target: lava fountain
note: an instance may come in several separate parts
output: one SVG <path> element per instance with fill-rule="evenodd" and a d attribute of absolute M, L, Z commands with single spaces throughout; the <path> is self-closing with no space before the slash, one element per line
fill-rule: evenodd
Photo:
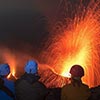
<path fill-rule="evenodd" d="M 62 23 L 58 26 L 56 26 L 60 28 L 58 29 L 57 27 L 56 31 L 52 31 L 53 34 L 50 39 L 51 41 L 51 43 L 49 42 L 45 44 L 48 45 L 47 51 L 43 52 L 42 57 L 45 58 L 45 62 L 52 67 L 55 71 L 57 73 L 63 76 L 66 76 L 67 78 L 67 73 L 68 73 L 72 65 L 77 64 L 78 64 L 84 67 L 85 72 L 85 76 L 83 77 L 83 81 L 91 87 L 93 87 L 99 85 L 100 85 L 100 49 L 99 51 L 100 47 L 100 1 L 95 1 L 91 0 L 87 7 L 83 6 L 81 2 L 80 4 L 77 8 L 74 18 L 69 20 L 69 18 L 66 18 L 66 24 L 68 21 L 68 24 L 66 25 Z M 68 26 L 63 29 L 61 29 L 61 26 L 65 26 L 63 25 Z M 70 12 L 71 13 L 74 11 Z"/>
<path fill-rule="evenodd" d="M 100 1 L 98 0 L 90 0 L 90 3 L 85 7 L 86 6 L 81 3 L 85 0 L 80 0 L 80 3 L 75 10 L 75 11 L 68 8 L 69 7 L 67 3 L 64 8 L 68 10 L 61 11 L 66 14 L 70 9 L 70 16 L 72 13 L 73 17 L 65 17 L 61 19 L 64 21 L 59 22 L 58 20 L 58 24 L 53 24 L 51 25 L 55 28 L 50 30 L 51 34 L 50 35 L 50 39 L 46 41 L 46 47 L 42 48 L 41 54 L 39 53 L 41 55 L 38 55 L 37 60 L 42 64 L 39 64 L 40 72 L 41 77 L 42 75 L 41 81 L 43 81 L 47 86 L 48 87 L 54 87 L 58 86 L 60 87 L 67 83 L 69 81 L 66 81 L 64 77 L 67 77 L 68 77 L 69 74 L 68 73 L 72 65 L 77 64 L 78 64 L 84 67 L 85 72 L 85 76 L 83 77 L 83 81 L 91 87 L 93 87 L 99 85 L 100 85 L 100 49 L 99 51 L 100 47 Z M 23 73 L 23 67 L 27 60 L 35 58 L 32 56 L 29 55 L 31 54 L 27 54 L 12 52 L 8 50 L 0 49 L 0 57 L 2 57 L 4 62 L 8 62 L 11 67 L 11 72 L 15 77 L 16 75 L 15 74 Z M 60 0 L 63 1 L 65 2 L 65 0 Z M 66 21 L 65 22 L 65 23 L 62 22 Z M 60 76 L 65 76 L 63 77 Z"/>

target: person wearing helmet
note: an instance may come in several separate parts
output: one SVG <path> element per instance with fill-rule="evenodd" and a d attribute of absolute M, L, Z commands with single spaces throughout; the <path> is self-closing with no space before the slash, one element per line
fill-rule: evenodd
<path fill-rule="evenodd" d="M 15 83 L 16 96 L 17 100 L 44 100 L 45 96 L 46 96 L 47 90 L 44 84 L 39 81 L 40 77 L 38 74 L 38 66 L 37 62 L 33 60 L 29 60 L 26 64 L 24 69 L 25 71 L 24 75 L 20 76 L 22 77 L 18 79 Z"/>
<path fill-rule="evenodd" d="M 73 65 L 70 70 L 71 78 L 71 83 L 66 85 L 62 87 L 61 94 L 61 100 L 88 100 L 90 96 L 90 92 L 89 88 L 86 84 L 82 83 L 82 80 L 81 79 L 84 75 L 84 69 L 79 65 Z"/>
<path fill-rule="evenodd" d="M 13 81 L 7 79 L 7 75 L 8 76 L 10 72 L 10 68 L 8 64 L 0 64 L 0 100 L 14 100 L 15 99 L 15 95 L 13 94 L 15 94 L 14 83 Z"/>

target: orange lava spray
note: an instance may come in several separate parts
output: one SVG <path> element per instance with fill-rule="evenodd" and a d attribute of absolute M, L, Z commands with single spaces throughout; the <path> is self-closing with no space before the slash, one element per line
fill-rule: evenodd
<path fill-rule="evenodd" d="M 61 30 L 57 32 L 55 32 L 51 38 L 53 38 L 51 44 L 47 44 L 49 45 L 47 51 L 48 52 L 44 52 L 44 56 L 42 56 L 47 58 L 47 63 L 58 73 L 63 76 L 67 76 L 67 74 L 69 71 L 72 65 L 77 64 L 78 64 L 84 67 L 85 72 L 85 76 L 83 77 L 83 81 L 91 87 L 93 87 L 99 85 L 100 85 L 100 49 L 100 10 L 100 2 L 91 0 L 91 1 L 86 8 L 81 4 L 80 5 L 77 9 L 77 11 L 74 17 L 63 31 Z M 66 18 L 66 23 L 69 19 Z M 60 26 L 59 27 L 60 29 Z M 48 53 L 50 54 L 47 54 Z"/>

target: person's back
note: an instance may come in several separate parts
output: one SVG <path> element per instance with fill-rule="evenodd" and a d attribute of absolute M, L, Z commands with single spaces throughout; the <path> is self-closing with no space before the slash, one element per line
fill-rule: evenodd
<path fill-rule="evenodd" d="M 15 99 L 15 94 L 14 96 L 15 91 L 14 86 L 14 82 L 10 80 L 9 81 L 6 77 L 10 72 L 9 65 L 7 64 L 1 64 L 0 67 L 0 99 L 3 100 L 11 100 Z"/>
<path fill-rule="evenodd" d="M 65 85 L 62 89 L 62 99 L 60 100 L 88 100 L 89 96 L 90 96 L 89 87 L 87 85 L 83 84 L 81 84 L 79 88 L 79 86 L 73 86 L 73 84 L 67 84 L 69 85 Z"/>
<path fill-rule="evenodd" d="M 72 67 L 70 71 L 71 77 L 71 83 L 64 86 L 63 87 L 61 91 L 61 100 L 88 100 L 88 99 L 90 96 L 90 91 L 88 86 L 82 83 L 81 78 L 83 75 L 84 77 L 84 72 L 83 68 L 79 65 L 76 65 L 72 66 Z"/>
<path fill-rule="evenodd" d="M 17 100 L 44 100 L 45 97 L 47 93 L 47 89 L 46 89 L 45 85 L 40 82 L 39 83 L 39 79 L 40 77 L 36 74 L 37 70 L 36 68 L 36 70 L 34 68 L 30 67 L 27 63 L 27 65 L 30 70 L 29 69 L 29 74 L 27 70 L 24 71 L 27 72 L 23 75 L 22 76 L 22 77 L 15 82 L 15 84 L 16 96 Z M 34 64 L 32 64 L 30 65 L 34 67 Z M 34 71 L 32 72 L 33 69 L 35 70 L 36 71 Z"/>

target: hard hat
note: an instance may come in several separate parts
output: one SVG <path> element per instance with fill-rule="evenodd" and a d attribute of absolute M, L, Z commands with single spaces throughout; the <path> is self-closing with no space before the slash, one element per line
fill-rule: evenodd
<path fill-rule="evenodd" d="M 0 64 L 0 76 L 5 76 L 9 74 L 10 72 L 10 68 L 8 64 Z"/>
<path fill-rule="evenodd" d="M 30 60 L 26 63 L 25 68 L 25 72 L 29 74 L 33 74 L 37 73 L 38 67 L 38 66 L 37 62 L 33 60 Z"/>
<path fill-rule="evenodd" d="M 84 76 L 84 69 L 79 65 L 73 65 L 70 70 L 70 74 L 74 77 L 80 77 Z"/>

